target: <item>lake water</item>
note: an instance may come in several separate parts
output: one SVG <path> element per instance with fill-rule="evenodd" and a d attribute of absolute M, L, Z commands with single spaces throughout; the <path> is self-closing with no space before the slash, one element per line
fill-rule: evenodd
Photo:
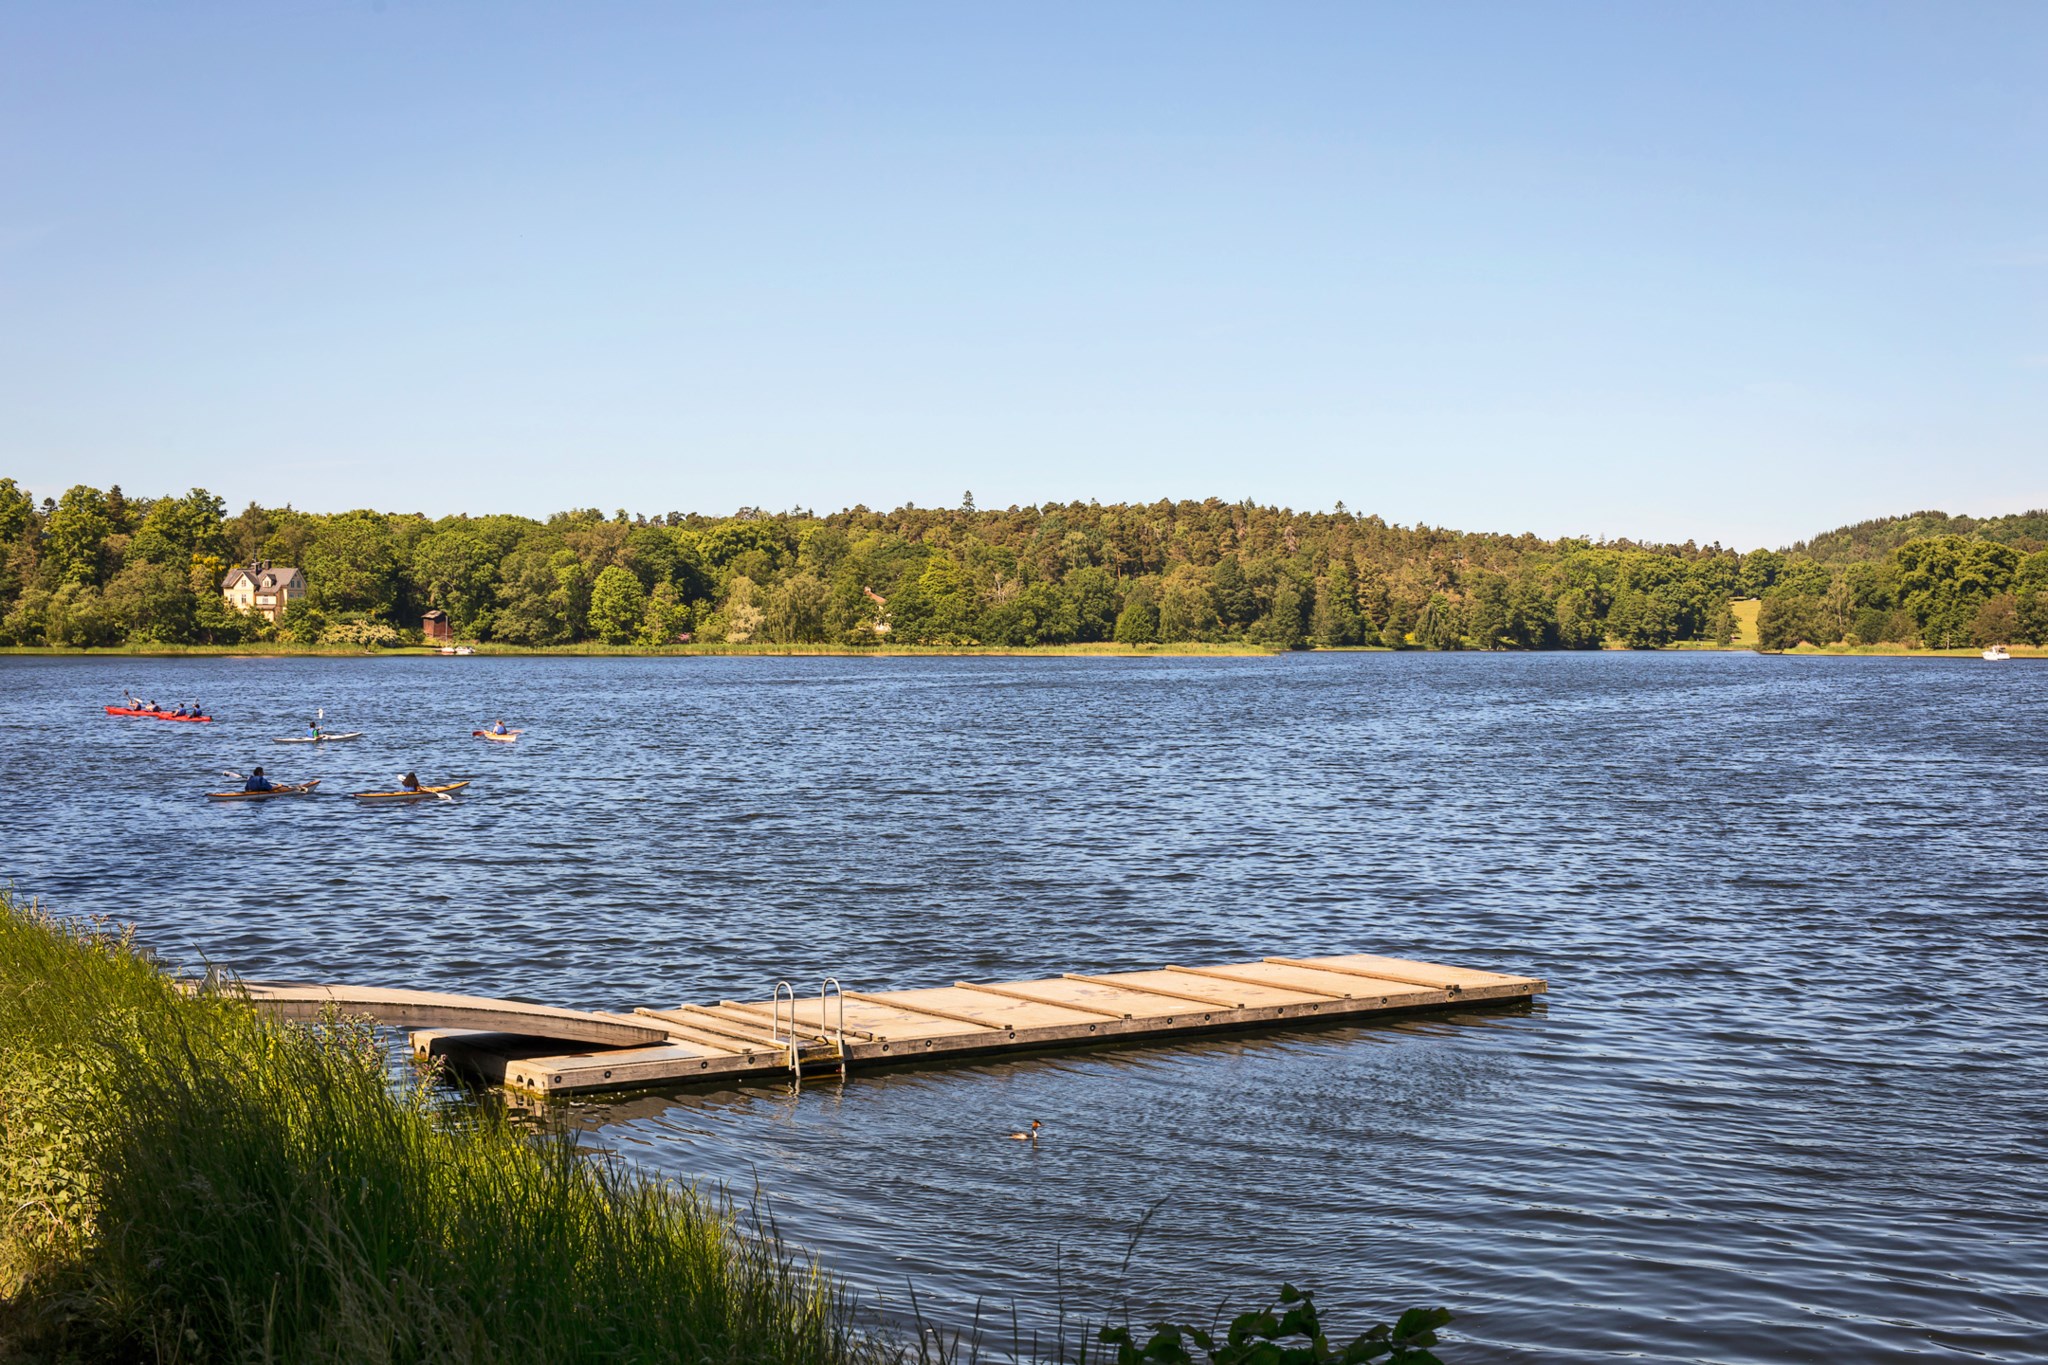
<path fill-rule="evenodd" d="M 836 974 L 857 990 L 1283 954 L 1379 952 L 1547 977 L 1553 993 L 1536 1007 L 937 1070 L 578 1103 L 573 1120 L 650 1168 L 765 1191 L 784 1230 L 864 1291 L 963 1322 L 978 1297 L 1031 1329 L 1068 1310 L 1194 1316 L 1249 1306 L 1284 1279 L 1314 1288 L 1334 1331 L 1425 1301 L 1456 1311 L 1451 1361 L 2039 1361 L 2048 1351 L 2048 1071 L 2042 1026 L 2048 666 L 1950 661 L 1653 654 L 1515 656 L 1380 654 L 1231 659 L 0 659 L 0 876 L 66 910 L 130 918 L 165 956 L 266 977 L 429 987 L 605 1008 L 743 994 Z M 341 798 L 214 806 L 197 795 L 253 763 L 345 793 L 401 774 L 475 779 L 459 802 L 362 809 Z M 201 699 L 221 721 L 198 727 L 103 715 L 121 691 Z M 316 708 L 367 739 L 322 750 L 271 745 Z M 468 731 L 499 715 L 528 732 L 516 746 L 485 746 Z M 1047 1133 L 1036 1149 L 1003 1136 L 1036 1116 Z"/>

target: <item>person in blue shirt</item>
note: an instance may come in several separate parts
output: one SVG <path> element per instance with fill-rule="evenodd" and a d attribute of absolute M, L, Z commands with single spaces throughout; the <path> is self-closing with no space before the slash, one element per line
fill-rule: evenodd
<path fill-rule="evenodd" d="M 508 733 L 505 723 L 502 719 L 495 721 L 492 729 L 492 733 L 498 735 L 503 735 Z"/>
<path fill-rule="evenodd" d="M 251 792 L 266 792 L 274 790 L 274 784 L 266 778 L 262 766 L 256 766 L 247 781 L 244 791 Z"/>
<path fill-rule="evenodd" d="M 308 725 L 308 737 L 316 740 L 321 738 L 322 732 L 320 727 L 316 720 L 309 720 Z"/>

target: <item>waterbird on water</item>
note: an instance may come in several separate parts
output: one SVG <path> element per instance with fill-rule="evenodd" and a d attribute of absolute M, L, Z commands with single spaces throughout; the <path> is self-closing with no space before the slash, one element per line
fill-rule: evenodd
<path fill-rule="evenodd" d="M 1041 1126 L 1040 1121 L 1035 1118 L 1031 1121 L 1029 1131 L 1021 1131 L 1010 1133 L 1009 1137 L 1014 1140 L 1036 1142 Z"/>

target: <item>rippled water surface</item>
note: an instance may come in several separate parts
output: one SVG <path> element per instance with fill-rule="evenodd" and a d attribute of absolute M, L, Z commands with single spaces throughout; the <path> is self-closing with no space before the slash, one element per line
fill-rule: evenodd
<path fill-rule="evenodd" d="M 857 1078 L 580 1103 L 574 1118 L 650 1167 L 765 1189 L 784 1228 L 865 1290 L 962 1320 L 980 1295 L 1030 1328 L 1068 1308 L 1207 1316 L 1289 1279 L 1311 1286 L 1338 1327 L 1411 1302 L 1444 1302 L 1458 1314 L 1452 1362 L 1547 1358 L 1739 1361 L 2033 1360 L 2048 1354 L 2048 1074 L 2041 1017 L 2048 666 L 1946 661 L 1605 654 L 1592 656 L 1328 655 L 1249 659 L 0 659 L 0 875 L 68 910 L 131 917 L 167 956 L 272 977 L 435 987 L 600 1008 L 767 991 L 778 977 L 880 988 L 1279 954 L 1379 952 L 1545 976 L 1553 994 L 1532 1008 Z M 343 799 L 209 806 L 197 794 L 254 763 L 343 792 L 418 772 L 475 779 L 460 802 L 362 809 Z M 104 716 L 121 690 L 201 698 L 221 721 L 200 727 Z M 270 745 L 318 707 L 366 740 L 319 751 Z M 529 731 L 516 746 L 485 746 L 467 732 L 497 715 Z M 1035 1149 L 1002 1136 L 1035 1116 L 1048 1135 Z"/>

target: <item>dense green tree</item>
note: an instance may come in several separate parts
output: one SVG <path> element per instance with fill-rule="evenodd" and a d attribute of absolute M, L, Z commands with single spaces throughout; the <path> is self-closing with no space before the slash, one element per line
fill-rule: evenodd
<path fill-rule="evenodd" d="M 1707 621 L 1707 638 L 1722 646 L 1730 645 L 1737 634 L 1737 623 L 1730 603 L 1724 600 L 1716 604 Z"/>
<path fill-rule="evenodd" d="M 731 643 L 749 643 L 756 639 L 765 618 L 757 585 L 744 574 L 734 574 L 728 579 L 724 599 L 713 619 L 714 627 L 712 633 L 715 637 Z"/>
<path fill-rule="evenodd" d="M 1986 599 L 1979 606 L 1973 618 L 1970 643 L 1980 648 L 1996 644 L 2009 644 L 2023 637 L 2016 596 L 2008 591 Z"/>
<path fill-rule="evenodd" d="M 1481 649 L 1492 650 L 1525 647 L 1526 631 L 1517 620 L 1507 580 L 1499 574 L 1482 571 L 1474 575 L 1468 586 L 1467 619 L 1474 646 Z"/>
<path fill-rule="evenodd" d="M 1786 649 L 1801 643 L 1833 643 L 1824 622 L 1824 607 L 1820 595 L 1775 589 L 1764 598 L 1759 610 L 1757 625 L 1760 647 L 1767 649 Z"/>
<path fill-rule="evenodd" d="M 1159 638 L 1159 611 L 1154 591 L 1148 582 L 1141 580 L 1125 592 L 1124 605 L 1115 622 L 1114 639 L 1116 643 L 1128 645 L 1143 645 L 1156 643 Z"/>
<path fill-rule="evenodd" d="M 1165 574 L 1159 590 L 1158 634 L 1160 641 L 1168 643 L 1198 641 L 1211 638 L 1220 627 L 1209 589 L 1208 576 L 1193 565 L 1182 564 Z"/>
<path fill-rule="evenodd" d="M 606 567 L 597 574 L 590 596 L 589 623 L 600 639 L 607 644 L 626 644 L 633 640 L 643 625 L 647 608 L 647 594 L 638 577 L 622 565 L 614 564 Z"/>
<path fill-rule="evenodd" d="M 1073 602 L 1052 585 L 1040 582 L 1028 585 L 1005 599 L 989 606 L 983 613 L 978 636 L 985 643 L 1012 647 L 1070 643 L 1077 637 L 1078 615 Z"/>
<path fill-rule="evenodd" d="M 10 477 L 0 477 L 0 545 L 12 543 L 26 534 L 36 520 L 34 498 L 19 487 L 16 480 Z"/>
<path fill-rule="evenodd" d="M 1282 572 L 1276 578 L 1271 594 L 1271 606 L 1254 623 L 1250 634 L 1263 643 L 1290 650 L 1306 647 L 1308 640 L 1308 630 L 1313 591 L 1305 589 L 1292 573 Z"/>
<path fill-rule="evenodd" d="M 1807 557 L 1794 555 L 1787 558 L 1777 577 L 1772 589 L 1819 597 L 1827 593 L 1834 577 L 1828 568 Z"/>
<path fill-rule="evenodd" d="M 12 646 L 39 646 L 47 643 L 45 629 L 48 603 L 53 595 L 50 591 L 32 584 L 23 590 L 0 620 L 0 644 Z"/>
<path fill-rule="evenodd" d="M 182 497 L 157 499 L 150 504 L 128 546 L 127 558 L 169 567 L 184 575 L 194 558 L 208 558 L 225 566 L 234 550 L 225 526 L 223 500 L 197 487 Z"/>
<path fill-rule="evenodd" d="M 1820 604 L 1817 624 L 1830 642 L 1845 640 L 1853 630 L 1856 617 L 1856 605 L 1855 594 L 1846 574 L 1838 569 L 1833 575 L 1824 592 L 1817 594 Z"/>
<path fill-rule="evenodd" d="M 657 583 L 648 595 L 646 611 L 638 638 L 640 643 L 651 646 L 673 645 L 689 628 L 690 612 L 674 582 L 665 580 Z"/>
<path fill-rule="evenodd" d="M 1325 648 L 1354 647 L 1364 643 L 1366 624 L 1357 607 L 1355 587 L 1346 565 L 1340 565 L 1317 581 L 1310 626 L 1314 643 Z"/>
<path fill-rule="evenodd" d="M 1416 642 L 1425 648 L 1436 650 L 1449 650 L 1461 648 L 1464 630 L 1459 611 L 1444 593 L 1437 593 L 1430 596 L 1417 620 L 1414 634 Z"/>
<path fill-rule="evenodd" d="M 320 520 L 307 544 L 299 567 L 307 580 L 309 599 L 330 615 L 349 612 L 390 618 L 399 599 L 398 560 L 390 520 L 373 511 L 354 511 Z"/>
<path fill-rule="evenodd" d="M 1617 592 L 1605 618 L 1606 632 L 1627 648 L 1653 648 L 1669 643 L 1678 635 L 1678 610 L 1663 596 L 1625 586 Z"/>
<path fill-rule="evenodd" d="M 428 606 L 445 611 L 455 632 L 465 635 L 475 630 L 495 600 L 498 558 L 485 538 L 460 525 L 424 534 L 412 547 L 409 573 L 416 592 Z"/>
<path fill-rule="evenodd" d="M 55 584 L 96 585 L 105 581 L 113 567 L 108 540 L 115 533 L 104 493 L 85 485 L 76 485 L 67 490 L 44 521 L 44 559 Z"/>
<path fill-rule="evenodd" d="M 1746 597 L 1760 598 L 1774 586 L 1778 575 L 1784 565 L 1784 556 L 1770 550 L 1759 550 L 1743 557 L 1738 582 L 1740 592 Z"/>
<path fill-rule="evenodd" d="M 1216 562 L 1210 573 L 1211 606 L 1216 619 L 1228 630 L 1241 631 L 1259 617 L 1257 592 L 1243 573 L 1243 567 L 1235 555 L 1225 555 Z"/>
<path fill-rule="evenodd" d="M 1596 587 L 1572 587 L 1558 597 L 1555 608 L 1557 641 L 1565 649 L 1596 649 L 1601 647 L 1605 639 L 1604 604 L 1602 595 Z"/>
<path fill-rule="evenodd" d="M 1115 580 L 1106 569 L 1091 564 L 1076 568 L 1067 573 L 1060 587 L 1072 604 L 1076 626 L 1074 639 L 1084 642 L 1098 642 L 1111 639 L 1120 610 Z"/>
<path fill-rule="evenodd" d="M 2035 645 L 2048 644 L 2048 589 L 2030 587 L 2022 588 L 2015 596 L 2015 611 L 2018 638 Z"/>
<path fill-rule="evenodd" d="M 93 584 L 66 579 L 51 592 L 43 608 L 42 637 L 50 645 L 60 647 L 94 647 L 115 644 L 121 639 L 122 624 L 111 612 L 98 588 Z"/>
<path fill-rule="evenodd" d="M 189 569 L 181 570 L 168 564 L 139 559 L 129 564 L 108 583 L 103 596 L 104 611 L 127 640 L 165 643 L 194 643 L 199 639 L 198 601 L 191 587 Z"/>
<path fill-rule="evenodd" d="M 1935 649 L 1969 644 L 1977 609 L 1988 599 L 2008 589 L 2021 562 L 2020 553 L 2008 545 L 1956 536 L 1944 536 L 1907 542 L 1894 553 L 1900 571 L 1901 605 L 1914 617 L 1924 642 Z"/>
<path fill-rule="evenodd" d="M 974 642 L 982 614 L 980 594 L 962 567 L 948 555 L 938 554 L 930 557 L 915 578 L 903 583 L 889 601 L 889 619 L 893 629 L 892 640 L 901 643 L 960 644 Z"/>
<path fill-rule="evenodd" d="M 515 644 L 539 647 L 564 643 L 575 637 L 570 609 L 573 604 L 573 582 L 565 585 L 554 562 L 556 552 L 544 542 L 523 545 L 508 556 L 501 567 L 500 604 L 492 619 L 492 637 Z M 573 553 L 563 551 L 571 568 L 576 563 Z"/>
<path fill-rule="evenodd" d="M 830 606 L 830 594 L 826 585 L 809 572 L 797 572 L 767 592 L 763 625 L 763 638 L 776 643 L 818 643 L 828 639 L 828 613 Z"/>

